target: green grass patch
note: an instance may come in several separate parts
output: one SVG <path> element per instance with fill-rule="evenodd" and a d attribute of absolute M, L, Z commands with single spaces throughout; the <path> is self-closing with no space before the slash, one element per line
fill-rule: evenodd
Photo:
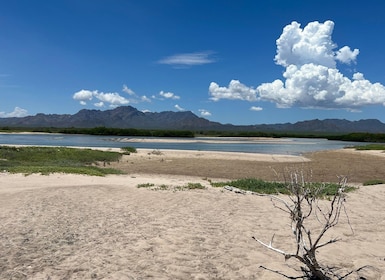
<path fill-rule="evenodd" d="M 368 145 L 363 145 L 353 146 L 354 149 L 359 150 L 385 150 L 385 144 L 366 144 Z"/>
<path fill-rule="evenodd" d="M 137 153 L 137 149 L 135 147 L 127 146 L 128 147 L 123 147 L 120 149 L 124 152 L 123 153 L 128 155 L 132 153 Z"/>
<path fill-rule="evenodd" d="M 155 186 L 153 183 L 144 183 L 143 184 L 139 184 L 138 183 L 137 188 L 151 188 Z"/>
<path fill-rule="evenodd" d="M 205 185 L 204 187 L 201 183 L 188 183 L 185 187 L 185 188 L 190 190 L 199 189 L 205 189 Z"/>
<path fill-rule="evenodd" d="M 240 179 L 231 181 L 223 182 L 211 182 L 212 187 L 223 187 L 227 185 L 246 191 L 250 191 L 262 194 L 290 194 L 288 184 L 281 182 L 271 182 L 253 178 L 249 178 L 245 179 Z M 315 196 L 320 197 L 325 197 L 334 195 L 340 187 L 340 185 L 335 183 L 314 183 L 310 182 L 305 184 L 305 187 L 309 189 Z M 345 191 L 351 191 L 356 188 L 348 186 Z M 316 190 L 320 190 L 320 192 L 315 193 Z"/>
<path fill-rule="evenodd" d="M 169 185 L 163 184 L 159 186 L 158 186 L 157 190 L 167 190 L 171 187 L 167 186 Z"/>
<path fill-rule="evenodd" d="M 364 182 L 363 185 L 365 186 L 374 185 L 381 184 L 385 184 L 385 180 L 377 179 L 372 179 L 374 180 L 369 180 Z"/>
<path fill-rule="evenodd" d="M 87 149 L 82 149 L 62 147 L 20 147 L 0 146 L 0 170 L 4 170 L 13 173 L 23 173 L 28 174 L 37 173 L 46 174 L 58 172 L 63 173 L 83 174 L 101 176 L 108 174 L 121 174 L 122 172 L 115 169 L 98 167 L 107 164 L 113 161 L 118 161 L 122 155 L 121 153 Z"/>
<path fill-rule="evenodd" d="M 212 187 L 223 187 L 227 185 L 235 187 L 243 190 L 266 194 L 277 194 L 275 193 L 289 194 L 285 184 L 284 183 L 276 182 L 272 182 L 264 181 L 260 179 L 250 178 L 246 178 L 244 179 L 240 179 L 231 181 L 223 182 L 211 182 Z"/>

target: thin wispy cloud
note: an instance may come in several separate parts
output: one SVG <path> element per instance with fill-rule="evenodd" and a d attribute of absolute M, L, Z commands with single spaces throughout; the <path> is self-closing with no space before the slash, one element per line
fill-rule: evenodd
<path fill-rule="evenodd" d="M 236 80 L 231 80 L 227 87 L 220 86 L 212 81 L 209 87 L 210 100 L 216 101 L 223 99 L 228 99 L 250 101 L 269 101 L 275 103 L 277 107 L 282 108 L 298 107 L 305 108 L 334 109 L 345 109 L 351 111 L 356 111 L 363 106 L 374 105 L 385 105 L 385 86 L 379 83 L 373 83 L 366 79 L 362 73 L 358 72 L 354 73 L 351 78 L 344 75 L 337 67 L 340 63 L 348 65 L 357 63 L 357 57 L 360 53 L 359 49 L 351 49 L 348 45 L 336 50 L 337 44 L 333 42 L 332 37 L 334 26 L 334 21 L 316 22 L 311 22 L 302 29 L 300 24 L 295 21 L 285 27 L 281 35 L 277 40 L 277 52 L 275 58 L 276 64 L 285 68 L 282 79 L 277 79 L 272 82 L 264 83 L 255 88 L 247 86 Z"/>
<path fill-rule="evenodd" d="M 170 56 L 164 58 L 158 61 L 159 62 L 157 63 L 170 65 L 176 67 L 188 67 L 200 65 L 208 64 L 216 62 L 215 58 L 211 56 L 215 53 L 210 51 L 206 51 L 204 52 L 199 52 L 185 53 L 177 54 Z"/>
<path fill-rule="evenodd" d="M 179 111 L 185 111 L 185 109 L 179 105 L 177 104 L 173 107 Z"/>
<path fill-rule="evenodd" d="M 15 88 L 19 87 L 19 85 L 13 84 L 9 84 L 9 79 L 7 79 L 11 77 L 11 75 L 10 74 L 0 73 L 0 88 Z"/>
<path fill-rule="evenodd" d="M 123 87 L 122 91 L 128 94 L 129 95 L 133 95 L 135 96 L 136 94 L 133 90 L 127 87 L 127 85 L 123 85 Z"/>

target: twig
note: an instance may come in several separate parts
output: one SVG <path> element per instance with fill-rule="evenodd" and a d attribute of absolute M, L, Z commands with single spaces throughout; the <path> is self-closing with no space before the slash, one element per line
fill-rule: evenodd
<path fill-rule="evenodd" d="M 279 271 L 270 269 L 261 265 L 260 268 L 267 270 L 274 273 L 278 274 L 287 278 L 288 279 L 305 279 L 305 277 L 304 276 L 300 276 L 296 277 L 286 275 Z"/>

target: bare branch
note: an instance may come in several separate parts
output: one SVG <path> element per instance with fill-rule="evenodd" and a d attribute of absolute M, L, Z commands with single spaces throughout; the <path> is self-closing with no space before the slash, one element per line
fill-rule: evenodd
<path fill-rule="evenodd" d="M 313 247 L 316 249 L 318 249 L 327 245 L 330 244 L 334 243 L 341 240 L 342 239 L 336 238 L 332 239 L 330 239 L 330 240 L 324 243 L 320 244 L 316 246 Z"/>
<path fill-rule="evenodd" d="M 260 268 L 262 268 L 269 271 L 280 275 L 283 276 L 288 279 L 303 279 L 306 277 L 302 276 L 294 277 L 286 275 L 278 271 L 267 268 L 261 265 Z"/>
<path fill-rule="evenodd" d="M 339 188 L 331 199 L 328 207 L 320 206 L 319 199 L 322 190 L 326 187 L 325 183 L 319 186 L 311 184 L 307 182 L 303 171 L 295 171 L 283 176 L 287 180 L 287 188 L 291 195 L 288 196 L 288 201 L 276 196 L 269 195 L 274 207 L 284 212 L 289 214 L 291 230 L 294 236 L 296 245 L 295 248 L 295 253 L 289 253 L 274 247 L 273 242 L 275 235 L 273 235 L 269 244 L 263 242 L 255 237 L 252 238 L 265 247 L 284 256 L 286 260 L 293 257 L 301 262 L 304 266 L 300 267 L 305 277 L 289 278 L 294 279 L 304 278 L 309 279 L 330 279 L 329 275 L 333 275 L 332 269 L 323 267 L 318 263 L 316 256 L 317 250 L 325 246 L 339 241 L 339 238 L 333 238 L 325 242 L 321 243 L 321 241 L 328 230 L 339 223 L 340 216 L 342 209 L 347 217 L 345 206 L 345 191 L 347 178 L 343 177 L 339 177 Z M 314 233 L 310 231 L 308 218 L 313 215 L 317 218 L 316 219 L 322 226 L 320 230 Z M 287 276 L 276 271 L 270 270 L 288 278 Z M 351 227 L 349 219 L 348 220 L 349 226 Z"/>
<path fill-rule="evenodd" d="M 272 241 L 274 237 L 274 234 L 273 237 L 270 243 L 271 244 L 267 244 L 260 240 L 254 237 L 252 237 L 253 239 L 262 245 L 269 249 L 285 256 L 285 259 L 287 254 L 287 253 L 282 250 L 275 248 L 272 246 Z"/>

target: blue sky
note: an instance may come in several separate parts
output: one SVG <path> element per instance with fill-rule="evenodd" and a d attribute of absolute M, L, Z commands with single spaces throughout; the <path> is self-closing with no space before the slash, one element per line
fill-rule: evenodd
<path fill-rule="evenodd" d="M 123 105 L 130 105 L 142 111 L 189 111 L 213 121 L 236 124 L 282 123 L 313 119 L 340 118 L 351 120 L 375 118 L 385 122 L 385 5 L 383 0 L 349 1 L 294 1 L 265 1 L 247 0 L 243 1 L 195 0 L 67 0 L 45 1 L 14 0 L 2 2 L 0 10 L 0 117 L 25 116 L 39 113 L 52 114 L 73 114 L 82 109 L 106 110 Z"/>

